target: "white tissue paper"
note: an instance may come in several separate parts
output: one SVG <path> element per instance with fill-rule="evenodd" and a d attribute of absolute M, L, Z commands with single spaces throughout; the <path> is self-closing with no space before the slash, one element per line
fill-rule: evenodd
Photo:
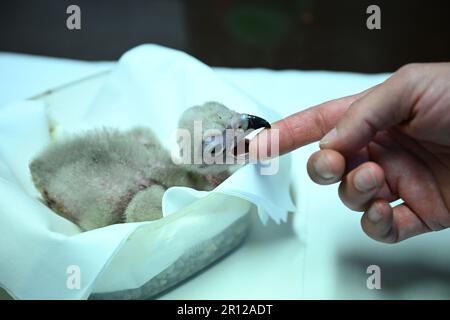
<path fill-rule="evenodd" d="M 112 127 L 127 129 L 136 126 L 150 127 L 165 145 L 172 146 L 178 118 L 185 109 L 209 101 L 218 101 L 237 111 L 258 115 L 270 121 L 278 119 L 278 115 L 216 75 L 212 69 L 184 53 L 154 45 L 144 45 L 127 52 L 111 71 L 33 100 L 14 103 L 2 108 L 0 116 L 0 283 L 13 297 L 21 299 L 85 299 L 89 297 L 144 298 L 155 293 L 146 284 L 157 280 L 160 285 L 173 280 L 169 272 L 161 276 L 162 271 L 177 267 L 183 269 L 196 269 L 188 264 L 189 259 L 204 259 L 203 263 L 211 263 L 209 251 L 220 251 L 214 242 L 206 246 L 198 246 L 208 240 L 214 239 L 230 246 L 236 245 L 233 231 L 241 231 L 236 223 L 246 216 L 254 204 L 263 223 L 270 218 L 279 223 L 286 220 L 287 212 L 295 210 L 289 195 L 290 158 L 285 156 L 280 159 L 278 174 L 261 176 L 259 165 L 248 165 L 241 168 L 210 193 L 183 187 L 172 187 L 165 192 L 163 199 L 163 219 L 151 222 L 119 224 L 81 233 L 76 225 L 54 213 L 39 200 L 39 196 L 31 181 L 28 166 L 29 161 L 48 144 L 72 133 L 99 127 Z"/>

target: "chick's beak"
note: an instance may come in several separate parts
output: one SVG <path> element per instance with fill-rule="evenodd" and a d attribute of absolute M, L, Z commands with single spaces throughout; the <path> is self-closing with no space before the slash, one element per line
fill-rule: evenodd
<path fill-rule="evenodd" d="M 231 154 L 234 158 L 241 157 L 246 161 L 248 159 L 249 145 L 249 141 L 245 137 L 252 131 L 262 128 L 271 128 L 270 123 L 264 119 L 253 115 L 245 114 L 238 114 L 236 118 L 232 122 L 231 128 L 243 130 L 238 136 L 233 138 L 233 142 L 230 146 L 229 150 L 232 150 Z"/>
<path fill-rule="evenodd" d="M 246 130 L 251 130 L 249 129 L 256 130 L 262 128 L 271 128 L 271 126 L 269 122 L 268 122 L 264 119 L 253 115 L 245 114 L 241 114 L 240 117 L 240 127 L 245 129 Z"/>

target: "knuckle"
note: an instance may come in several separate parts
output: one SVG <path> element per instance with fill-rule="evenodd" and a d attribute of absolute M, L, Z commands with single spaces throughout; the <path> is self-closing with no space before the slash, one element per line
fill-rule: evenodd
<path fill-rule="evenodd" d="M 422 64 L 418 63 L 411 63 L 405 65 L 398 69 L 399 70 L 395 73 L 393 78 L 398 78 L 404 80 L 410 81 L 418 78 L 421 72 L 422 68 Z"/>
<path fill-rule="evenodd" d="M 408 73 L 415 72 L 421 68 L 422 66 L 422 64 L 418 63 L 408 63 L 399 68 L 398 72 Z"/>
<path fill-rule="evenodd" d="M 397 103 L 399 107 L 395 109 L 396 118 L 403 119 L 410 117 L 412 108 L 420 98 L 423 93 L 425 87 L 424 84 L 424 76 L 427 72 L 427 68 L 426 64 L 412 63 L 403 66 L 394 73 L 385 83 L 385 87 L 389 89 L 397 99 Z"/>

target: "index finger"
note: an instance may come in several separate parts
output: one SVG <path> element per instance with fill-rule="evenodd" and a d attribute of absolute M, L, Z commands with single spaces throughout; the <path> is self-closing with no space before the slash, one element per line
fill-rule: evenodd
<path fill-rule="evenodd" d="M 259 153 L 259 146 L 264 146 L 267 150 L 266 154 L 270 156 L 274 156 L 285 154 L 298 148 L 319 140 L 334 127 L 343 114 L 352 103 L 367 93 L 370 89 L 358 94 L 326 102 L 299 112 L 273 123 L 271 129 L 263 130 L 268 134 L 260 134 L 250 141 L 249 148 L 250 155 L 256 155 L 260 158 L 265 156 Z M 271 140 L 272 135 L 270 131 L 275 129 L 278 130 L 279 143 L 278 147 L 279 154 L 273 155 L 270 149 L 272 145 Z"/>

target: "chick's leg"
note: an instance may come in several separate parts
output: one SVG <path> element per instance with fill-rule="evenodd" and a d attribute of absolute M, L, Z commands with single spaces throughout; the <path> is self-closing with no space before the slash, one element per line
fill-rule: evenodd
<path fill-rule="evenodd" d="M 125 222 L 135 222 L 156 220 L 162 218 L 162 199 L 165 189 L 159 185 L 153 185 L 148 188 L 138 192 L 133 198 L 128 205 L 125 211 Z"/>

